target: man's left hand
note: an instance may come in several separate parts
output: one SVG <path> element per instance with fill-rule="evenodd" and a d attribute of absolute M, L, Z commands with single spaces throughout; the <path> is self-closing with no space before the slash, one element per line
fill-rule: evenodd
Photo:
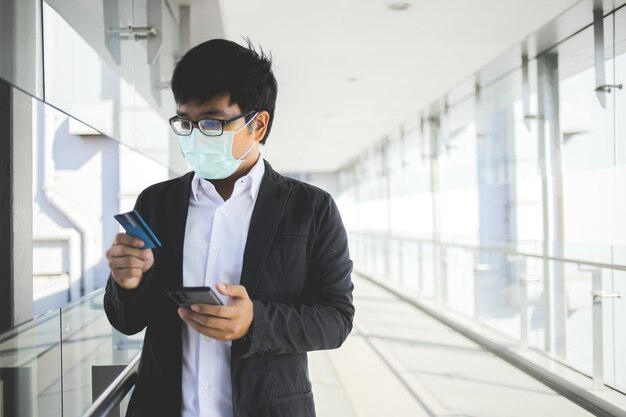
<path fill-rule="evenodd" d="M 253 318 L 253 305 L 244 286 L 238 285 L 232 285 L 219 283 L 215 286 L 219 292 L 224 295 L 230 297 L 230 302 L 226 305 L 193 304 L 190 309 L 184 308 L 179 308 L 178 312 L 181 318 L 199 333 L 211 338 L 224 341 L 229 340 L 236 340 L 245 336 L 251 325 Z"/>

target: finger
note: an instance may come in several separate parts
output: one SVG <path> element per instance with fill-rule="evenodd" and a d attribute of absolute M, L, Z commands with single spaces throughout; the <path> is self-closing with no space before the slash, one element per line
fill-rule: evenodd
<path fill-rule="evenodd" d="M 221 294 L 232 297 L 237 298 L 249 298 L 248 294 L 245 287 L 241 285 L 236 285 L 219 283 L 215 286 Z"/>
<path fill-rule="evenodd" d="M 214 336 L 208 336 L 212 334 L 216 337 L 213 338 L 218 338 L 217 336 L 220 332 L 205 327 L 198 323 L 185 316 L 181 315 L 181 319 L 190 326 L 197 332 L 204 335 L 211 337 L 213 337 Z"/>
<path fill-rule="evenodd" d="M 151 250 L 152 249 L 149 249 L 145 251 L 144 256 L 144 267 L 142 268 L 143 272 L 145 272 L 151 268 L 154 262 L 153 254 Z"/>
<path fill-rule="evenodd" d="M 107 257 L 115 257 L 130 256 L 128 255 L 134 256 L 140 259 L 144 259 L 149 250 L 143 250 L 122 244 L 118 244 L 111 247 L 107 253 Z"/>
<path fill-rule="evenodd" d="M 232 318 L 238 315 L 233 307 L 227 306 L 216 305 L 204 304 L 194 304 L 191 306 L 191 310 L 205 315 L 209 315 L 217 317 L 226 318 Z"/>
<path fill-rule="evenodd" d="M 144 242 L 140 239 L 136 238 L 125 233 L 118 233 L 115 238 L 113 244 L 114 245 L 126 245 L 131 246 L 138 247 L 140 248 L 144 246 Z"/>
<path fill-rule="evenodd" d="M 197 332 L 211 338 L 219 340 L 229 340 L 226 332 L 219 330 L 206 327 L 195 321 L 185 315 L 181 315 L 181 319 L 190 326 Z M 180 309 L 179 312 L 180 315 Z"/>
<path fill-rule="evenodd" d="M 211 329 L 224 331 L 228 330 L 228 323 L 229 319 L 201 314 L 202 313 L 197 313 L 188 309 L 184 309 L 183 313 L 184 313 L 185 318 L 192 320 L 203 326 Z"/>
<path fill-rule="evenodd" d="M 133 256 L 126 256 L 124 257 L 115 257 L 110 259 L 109 263 L 109 267 L 112 269 L 135 268 L 143 269 L 145 263 L 144 261 Z"/>
<path fill-rule="evenodd" d="M 140 283 L 141 280 L 139 278 L 135 278 L 133 279 L 116 279 L 116 281 L 120 287 L 127 289 L 133 289 L 137 288 Z"/>
<path fill-rule="evenodd" d="M 141 269 L 135 268 L 123 268 L 125 269 L 113 270 L 112 269 L 112 273 L 117 281 L 123 281 L 139 279 L 142 277 L 142 273 Z"/>

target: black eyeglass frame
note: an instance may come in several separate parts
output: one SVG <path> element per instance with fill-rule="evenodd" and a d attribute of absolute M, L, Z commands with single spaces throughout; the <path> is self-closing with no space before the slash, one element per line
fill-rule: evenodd
<path fill-rule="evenodd" d="M 194 128 L 197 128 L 200 132 L 206 136 L 211 137 L 217 137 L 222 135 L 224 131 L 224 127 L 228 124 L 242 117 L 246 117 L 250 115 L 258 112 L 255 110 L 251 110 L 251 111 L 234 116 L 231 118 L 223 120 L 210 118 L 206 118 L 195 121 L 189 118 L 182 116 L 176 115 L 170 118 L 169 121 L 170 126 L 174 132 L 176 134 L 180 136 L 188 136 L 192 134 Z M 206 133 L 199 127 L 199 123 L 205 120 L 209 120 L 220 123 L 221 130 L 219 134 L 214 135 L 210 135 Z M 191 123 L 192 128 L 188 134 L 181 134 L 177 133 L 173 126 L 173 122 L 180 119 L 185 120 Z"/>

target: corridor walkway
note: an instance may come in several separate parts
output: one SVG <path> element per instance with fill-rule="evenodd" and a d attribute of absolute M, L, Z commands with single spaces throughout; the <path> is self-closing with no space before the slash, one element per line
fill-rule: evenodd
<path fill-rule="evenodd" d="M 590 416 L 591 414 L 522 372 L 412 306 L 354 273 L 356 317 L 354 330 L 342 347 L 333 351 L 314 352 L 310 354 L 310 370 L 319 417 L 417 417 L 426 416 L 517 417 Z"/>

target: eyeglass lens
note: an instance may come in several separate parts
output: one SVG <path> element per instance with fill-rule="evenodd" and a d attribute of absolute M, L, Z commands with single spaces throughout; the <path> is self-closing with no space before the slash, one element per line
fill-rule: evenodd
<path fill-rule="evenodd" d="M 220 136 L 222 133 L 222 125 L 219 121 L 215 120 L 207 119 L 202 120 L 198 121 L 198 126 L 201 131 L 206 135 L 211 136 Z M 171 120 L 171 125 L 175 133 L 181 135 L 187 135 L 191 134 L 193 127 L 193 123 L 187 119 L 179 118 L 175 118 Z"/>
<path fill-rule="evenodd" d="M 218 121 L 209 119 L 199 120 L 198 125 L 200 129 L 204 134 L 212 136 L 218 136 L 222 134 L 222 124 Z"/>
<path fill-rule="evenodd" d="M 193 126 L 191 122 L 187 120 L 183 119 L 176 118 L 171 120 L 171 125 L 176 134 L 183 135 L 189 135 L 191 132 Z"/>

